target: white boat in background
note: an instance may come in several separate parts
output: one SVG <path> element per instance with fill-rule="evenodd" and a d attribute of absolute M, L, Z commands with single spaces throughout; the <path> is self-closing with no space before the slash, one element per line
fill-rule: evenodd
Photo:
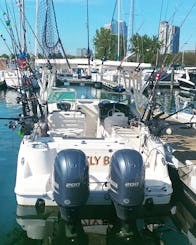
<path fill-rule="evenodd" d="M 194 128 L 196 129 L 196 110 L 193 110 L 193 113 L 191 114 L 192 113 L 180 112 L 177 113 L 172 117 L 176 120 L 181 123 L 186 123 L 187 127 L 189 125 Z"/>
<path fill-rule="evenodd" d="M 171 69 L 164 69 L 166 70 L 159 69 L 159 70 L 151 68 L 146 68 L 142 70 L 143 74 L 143 80 L 147 82 L 152 81 L 158 80 L 158 85 L 167 87 L 176 86 L 174 87 L 179 87 L 178 77 L 179 78 L 180 78 L 184 75 L 185 71 L 182 69 L 178 69 L 174 70 L 170 68 Z"/>
<path fill-rule="evenodd" d="M 5 82 L 7 87 L 10 88 L 16 89 L 20 87 L 21 87 L 21 77 L 18 70 L 7 70 L 6 72 L 5 70 L 4 76 Z"/>
<path fill-rule="evenodd" d="M 5 75 L 5 70 L 0 70 L 0 88 L 1 88 L 6 86 L 4 75 L 5 77 L 4 73 Z"/>
<path fill-rule="evenodd" d="M 8 70 L 4 72 L 4 79 L 7 87 L 13 89 L 18 89 L 25 86 L 31 86 L 36 89 L 39 88 L 39 84 L 37 78 L 32 75 L 31 77 L 29 72 L 22 72 L 17 69 L 15 70 Z"/>
<path fill-rule="evenodd" d="M 184 123 L 188 126 L 192 127 L 196 129 L 196 105 L 195 98 L 196 98 L 194 93 L 192 93 L 185 91 L 181 92 L 181 91 L 175 93 L 175 100 L 176 112 L 172 117 L 172 118 L 180 123 Z"/>
<path fill-rule="evenodd" d="M 168 172 L 168 164 L 173 164 L 173 157 L 167 153 L 165 146 L 158 136 L 154 135 L 147 125 L 138 119 L 139 113 L 134 113 L 133 104 L 105 100 L 101 101 L 97 99 L 76 99 L 74 90 L 51 88 L 54 80 L 50 71 L 44 72 L 40 90 L 40 96 L 37 102 L 37 106 L 40 110 L 40 118 L 26 115 L 22 120 L 22 132 L 25 134 L 20 146 L 18 157 L 15 189 L 17 204 L 28 206 L 59 206 L 62 218 L 68 222 L 75 222 L 80 217 L 93 219 L 96 210 L 100 210 L 100 219 L 104 218 L 104 210 L 110 210 L 113 215 L 121 220 L 127 220 L 129 229 L 138 217 L 153 216 L 154 211 L 158 217 L 171 211 L 170 201 L 173 192 L 172 185 Z M 31 103 L 33 98 L 28 98 Z"/>
<path fill-rule="evenodd" d="M 196 93 L 196 67 L 185 67 L 184 70 L 185 68 L 185 73 L 181 78 L 180 76 L 177 80 L 182 91 L 186 91 L 194 93 Z"/>

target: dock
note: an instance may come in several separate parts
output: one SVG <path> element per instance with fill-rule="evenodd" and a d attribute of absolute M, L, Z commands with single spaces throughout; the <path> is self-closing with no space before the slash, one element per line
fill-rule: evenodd
<path fill-rule="evenodd" d="M 176 205 L 176 212 L 174 216 L 173 214 L 173 219 L 176 225 L 185 233 L 189 240 L 191 244 L 195 244 L 196 238 L 196 231 L 195 227 L 196 223 L 196 205 L 195 192 L 196 162 L 196 129 L 188 126 L 184 124 L 176 124 L 176 121 L 174 119 L 170 119 L 169 122 L 171 126 L 173 133 L 172 135 L 163 135 L 162 138 L 164 141 L 169 143 L 175 151 L 174 151 L 173 155 L 179 160 L 178 169 L 178 173 L 180 182 L 176 178 L 173 184 L 176 192 L 177 191 L 178 200 L 181 200 Z"/>
<path fill-rule="evenodd" d="M 173 133 L 170 135 L 163 135 L 162 138 L 164 141 L 169 143 L 175 151 L 174 154 L 175 156 L 180 162 L 185 164 L 186 160 L 189 160 L 195 164 L 196 164 L 196 129 L 192 128 L 189 126 L 182 123 L 176 122 L 173 118 L 168 120 L 168 124 L 169 123 Z"/>

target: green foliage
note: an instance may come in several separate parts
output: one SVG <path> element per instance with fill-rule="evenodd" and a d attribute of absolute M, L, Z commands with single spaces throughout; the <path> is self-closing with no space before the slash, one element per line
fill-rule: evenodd
<path fill-rule="evenodd" d="M 132 47 L 132 51 L 135 52 L 137 58 L 136 58 L 138 62 L 143 62 L 155 64 L 156 60 L 157 51 L 160 47 L 160 42 L 159 42 L 157 37 L 155 36 L 154 36 L 151 38 L 146 35 L 140 36 L 137 32 L 131 39 Z"/>
<path fill-rule="evenodd" d="M 0 57 L 0 58 L 4 58 L 8 59 L 9 57 L 10 56 L 6 54 L 2 54 Z"/>
<path fill-rule="evenodd" d="M 43 59 L 44 57 L 44 55 L 40 53 L 38 53 L 38 59 Z"/>
<path fill-rule="evenodd" d="M 94 38 L 93 41 L 95 48 L 95 57 L 99 59 L 106 58 L 104 59 L 117 60 L 118 52 L 118 39 L 117 35 L 112 34 L 111 30 L 102 28 L 100 30 L 96 30 L 96 33 Z M 120 58 L 122 58 L 124 57 L 126 52 L 125 53 L 126 41 L 125 43 L 122 36 L 120 36 L 120 49 L 119 55 L 120 53 Z"/>

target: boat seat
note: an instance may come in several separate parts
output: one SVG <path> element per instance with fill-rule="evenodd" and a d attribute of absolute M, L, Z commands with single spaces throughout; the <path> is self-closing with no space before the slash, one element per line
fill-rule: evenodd
<path fill-rule="evenodd" d="M 71 137 L 76 137 L 83 136 L 84 130 L 82 129 L 73 128 L 69 128 L 67 129 L 62 129 L 50 130 L 47 132 L 50 137 L 64 137 L 62 138 Z"/>
<path fill-rule="evenodd" d="M 112 131 L 112 126 L 127 127 L 128 127 L 128 117 L 126 117 L 124 113 L 120 112 L 115 112 L 111 115 L 113 116 L 106 117 L 104 120 L 104 127 L 107 132 L 111 133 Z"/>
<path fill-rule="evenodd" d="M 68 137 L 71 136 L 69 137 L 83 136 L 85 133 L 86 126 L 85 123 L 85 116 L 82 112 L 78 111 L 55 111 L 49 115 L 48 118 L 48 122 L 49 132 L 48 130 L 49 135 L 57 136 L 61 136 L 63 137 L 67 135 Z"/>

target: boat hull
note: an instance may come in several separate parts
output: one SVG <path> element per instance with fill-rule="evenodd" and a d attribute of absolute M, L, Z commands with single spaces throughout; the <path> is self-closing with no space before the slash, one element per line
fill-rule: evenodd
<path fill-rule="evenodd" d="M 88 199 L 85 206 L 88 210 L 92 206 L 92 210 L 97 206 L 103 207 L 106 206 L 109 208 L 113 205 L 108 191 L 109 189 L 108 175 L 110 166 L 110 158 L 114 152 L 120 149 L 125 149 L 129 146 L 127 140 L 118 139 L 73 139 L 51 138 L 49 137 L 41 138 L 41 141 L 29 141 L 27 136 L 21 143 L 21 145 L 18 157 L 17 176 L 15 188 L 16 198 L 18 205 L 33 206 L 35 205 L 38 199 L 43 199 L 46 206 L 57 206 L 57 204 L 54 200 L 52 182 L 53 184 L 53 171 L 56 154 L 63 149 L 73 149 L 73 148 L 82 150 L 86 155 L 89 167 L 89 189 L 90 191 Z M 165 206 L 168 211 L 168 209 L 173 191 L 171 182 L 165 171 L 166 176 L 161 180 L 152 178 L 152 172 L 146 167 L 144 190 L 144 199 L 142 205 L 144 212 L 147 208 L 156 210 L 158 206 Z M 166 167 L 168 166 L 164 166 L 164 172 Z"/>

